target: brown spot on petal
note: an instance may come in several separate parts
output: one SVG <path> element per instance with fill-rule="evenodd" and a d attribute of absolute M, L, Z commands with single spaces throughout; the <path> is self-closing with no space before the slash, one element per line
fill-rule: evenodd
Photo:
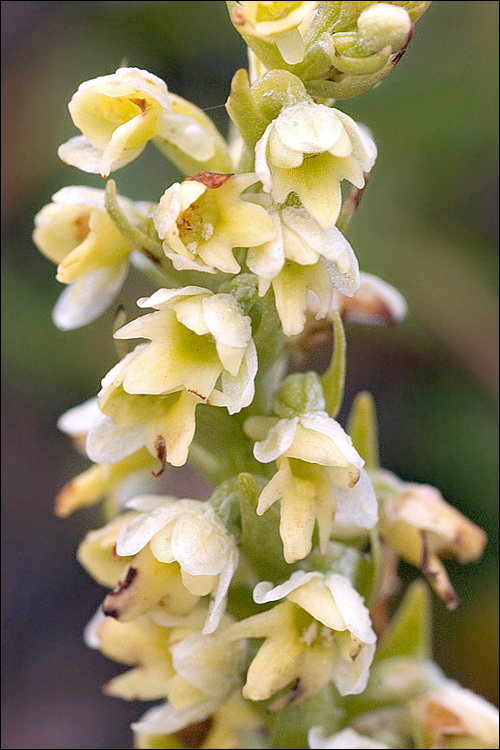
<path fill-rule="evenodd" d="M 363 645 L 361 641 L 356 637 L 351 635 L 351 641 L 349 651 L 349 655 L 352 660 L 355 661 L 361 652 Z"/>
<path fill-rule="evenodd" d="M 232 21 L 235 26 L 241 26 L 245 24 L 245 20 L 244 15 L 240 7 L 237 6 L 233 8 L 231 18 Z"/>
<path fill-rule="evenodd" d="M 229 178 L 233 176 L 233 173 L 226 174 L 220 173 L 213 173 L 206 171 L 202 171 L 194 176 L 189 177 L 185 178 L 188 180 L 197 181 L 204 185 L 208 188 L 215 189 L 223 185 Z"/>
<path fill-rule="evenodd" d="M 153 476 L 158 477 L 162 475 L 166 469 L 166 447 L 165 440 L 162 435 L 158 435 L 155 441 L 155 447 L 157 456 L 161 463 L 161 465 L 158 471 L 152 471 Z"/>
<path fill-rule="evenodd" d="M 201 722 L 193 724 L 174 734 L 181 742 L 184 747 L 192 749 L 201 747 L 204 740 L 211 728 L 214 721 L 210 718 Z"/>
<path fill-rule="evenodd" d="M 198 397 L 201 400 L 205 402 L 207 402 L 208 401 L 208 397 L 206 397 L 196 391 L 197 390 L 191 389 L 187 389 L 187 392 Z"/>
<path fill-rule="evenodd" d="M 125 590 L 132 584 L 135 579 L 137 575 L 137 569 L 131 566 L 128 570 L 124 580 L 112 593 L 114 594 L 118 594 Z"/>
<path fill-rule="evenodd" d="M 73 221 L 73 232 L 76 239 L 80 242 L 84 241 L 88 235 L 90 231 L 89 222 L 90 214 L 87 213 L 80 216 Z"/>
<path fill-rule="evenodd" d="M 149 108 L 149 106 L 144 98 L 129 98 L 129 101 L 139 107 L 143 116 L 146 113 Z"/>
<path fill-rule="evenodd" d="M 122 559 L 122 557 L 117 554 L 116 548 L 116 544 L 112 547 L 111 551 L 111 555 L 114 561 L 121 561 Z"/>
<path fill-rule="evenodd" d="M 121 615 L 120 609 L 116 609 L 116 604 L 115 599 L 132 585 L 137 576 L 138 570 L 130 565 L 127 571 L 125 577 L 114 590 L 110 592 L 103 602 L 102 608 L 105 615 L 118 619 Z"/>

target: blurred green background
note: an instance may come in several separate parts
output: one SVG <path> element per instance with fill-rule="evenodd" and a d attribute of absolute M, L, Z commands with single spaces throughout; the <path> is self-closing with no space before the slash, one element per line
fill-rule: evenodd
<path fill-rule="evenodd" d="M 3 748 L 121 748 L 131 745 L 128 723 L 142 713 L 143 705 L 121 703 L 100 693 L 100 685 L 122 669 L 82 646 L 81 629 L 103 596 L 74 560 L 74 550 L 84 531 L 99 524 L 97 513 L 84 510 L 64 522 L 52 516 L 52 499 L 61 486 L 85 465 L 54 425 L 58 414 L 96 393 L 100 379 L 116 359 L 109 335 L 113 312 L 83 330 L 63 334 L 52 326 L 50 312 L 60 292 L 52 266 L 31 243 L 33 217 L 56 190 L 70 183 L 101 187 L 101 179 L 59 163 L 56 147 L 76 133 L 66 106 L 81 81 L 114 72 L 124 59 L 165 79 L 170 89 L 206 109 L 225 133 L 227 126 L 224 105 L 234 70 L 246 65 L 244 44 L 229 23 L 224 2 L 2 2 L 2 236 L 3 634 Z M 498 2 L 436 2 L 417 24 L 415 38 L 400 64 L 378 89 L 339 106 L 373 130 L 380 156 L 349 237 L 363 268 L 395 284 L 407 298 L 411 311 L 403 325 L 391 329 L 348 327 L 348 385 L 345 410 L 359 388 L 372 390 L 378 404 L 383 464 L 410 481 L 428 482 L 442 489 L 444 496 L 488 532 L 489 543 L 481 565 L 448 566 L 462 605 L 451 614 L 434 598 L 436 659 L 449 675 L 492 701 L 498 702 L 498 414 L 497 168 L 498 160 Z M 179 174 L 150 146 L 137 161 L 115 174 L 120 192 L 134 199 L 156 200 Z M 137 316 L 134 299 L 150 290 L 144 281 L 133 276 L 122 296 L 130 318 Z M 193 479 L 184 470 L 174 474 L 170 488 L 184 494 Z"/>

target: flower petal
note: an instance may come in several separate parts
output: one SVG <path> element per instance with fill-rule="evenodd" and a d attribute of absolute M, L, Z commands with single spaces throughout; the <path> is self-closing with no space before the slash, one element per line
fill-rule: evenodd
<path fill-rule="evenodd" d="M 285 419 L 279 420 L 277 424 L 271 428 L 267 436 L 264 440 L 255 443 L 254 450 L 254 455 L 257 460 L 263 463 L 268 463 L 275 460 L 290 448 L 294 440 L 299 420 L 298 416 L 291 419 Z"/>
<path fill-rule="evenodd" d="M 72 330 L 83 326 L 97 319 L 110 305 L 116 297 L 122 286 L 128 271 L 129 262 L 128 258 L 111 266 L 106 266 L 84 276 L 66 287 L 60 296 L 52 312 L 52 317 L 56 326 L 62 330 Z"/>
<path fill-rule="evenodd" d="M 112 464 L 135 452 L 144 445 L 144 429 L 142 424 L 130 427 L 117 425 L 108 417 L 101 412 L 93 424 L 87 436 L 86 447 L 87 454 L 92 461 L 102 464 Z"/>

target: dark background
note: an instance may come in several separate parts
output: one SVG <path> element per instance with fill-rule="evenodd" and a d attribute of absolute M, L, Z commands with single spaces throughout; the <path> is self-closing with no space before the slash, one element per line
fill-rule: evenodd
<path fill-rule="evenodd" d="M 109 334 L 112 312 L 84 330 L 64 334 L 53 327 L 49 313 L 60 292 L 52 266 L 31 243 L 33 216 L 65 184 L 101 185 L 101 179 L 61 164 L 56 155 L 57 146 L 75 134 L 66 106 L 81 81 L 114 72 L 124 58 L 166 79 L 170 89 L 206 109 L 225 133 L 224 105 L 233 71 L 245 64 L 245 46 L 230 24 L 222 2 L 2 2 L 2 204 L 3 686 L 2 748 L 123 748 L 131 745 L 128 725 L 145 707 L 102 696 L 99 686 L 122 669 L 82 645 L 82 629 L 103 595 L 75 562 L 74 549 L 87 529 L 101 525 L 97 511 L 82 511 L 64 522 L 52 516 L 52 497 L 71 476 L 86 467 L 54 424 L 59 413 L 96 393 L 100 378 L 116 360 Z M 359 388 L 371 389 L 379 405 L 383 464 L 407 479 L 437 485 L 448 500 L 487 530 L 490 540 L 481 565 L 447 566 L 462 603 L 452 614 L 434 597 L 436 659 L 450 676 L 497 703 L 498 561 L 497 459 L 498 323 L 497 260 L 498 2 L 437 2 L 417 24 L 415 39 L 395 72 L 377 89 L 339 107 L 371 127 L 379 147 L 379 159 L 349 237 L 363 268 L 397 285 L 407 298 L 411 312 L 404 324 L 394 329 L 348 327 L 348 405 Z M 137 161 L 115 174 L 120 192 L 134 199 L 157 200 L 178 173 L 150 146 Z M 198 490 L 183 469 L 169 476 L 169 491 L 186 496 Z M 133 277 L 123 296 L 130 318 L 137 315 L 134 300 L 148 291 L 144 282 Z"/>

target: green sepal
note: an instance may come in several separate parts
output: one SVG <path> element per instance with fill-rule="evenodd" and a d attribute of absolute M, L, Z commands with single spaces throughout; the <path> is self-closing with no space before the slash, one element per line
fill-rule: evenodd
<path fill-rule="evenodd" d="M 342 402 L 344 392 L 346 371 L 346 338 L 342 319 L 339 313 L 335 312 L 333 316 L 334 340 L 331 363 L 328 369 L 321 378 L 325 400 L 325 409 L 330 416 L 335 418 L 339 412 Z"/>
<path fill-rule="evenodd" d="M 283 108 L 292 106 L 300 102 L 310 100 L 304 85 L 300 78 L 291 73 L 284 70 L 269 70 L 252 84 L 252 94 L 261 112 L 268 121 L 268 123 L 277 118 Z"/>
<path fill-rule="evenodd" d="M 241 521 L 242 525 L 241 550 L 252 565 L 260 579 L 278 583 L 285 581 L 298 568 L 297 564 L 291 565 L 287 564 L 283 557 L 283 545 L 279 532 L 280 514 L 277 502 L 262 515 L 258 516 L 256 511 L 260 494 L 267 481 L 261 477 L 255 477 L 248 473 L 239 474 Z"/>
<path fill-rule="evenodd" d="M 371 469 L 379 467 L 379 453 L 375 401 L 369 392 L 364 391 L 357 394 L 352 405 L 347 424 L 347 432 L 351 436 L 354 446 L 358 452 L 365 461 L 365 469 Z"/>
<path fill-rule="evenodd" d="M 410 585 L 400 606 L 379 644 L 375 658 L 377 661 L 395 656 L 406 656 L 424 660 L 431 659 L 432 649 L 431 602 L 429 590 L 425 582 L 417 580 Z"/>
<path fill-rule="evenodd" d="M 317 79 L 305 82 L 308 94 L 315 98 L 326 99 L 343 100 L 353 98 L 361 95 L 369 91 L 381 81 L 384 77 L 390 73 L 401 57 L 396 55 L 389 59 L 387 63 L 380 69 L 375 72 L 362 75 L 346 75 L 338 71 L 336 74 L 339 80 L 331 80 Z"/>
<path fill-rule="evenodd" d="M 294 373 L 286 377 L 278 391 L 275 394 L 273 400 L 273 410 L 278 417 L 289 419 L 310 412 L 319 411 L 323 411 L 325 406 L 325 401 L 320 378 L 316 372 L 312 371 L 304 373 Z"/>

